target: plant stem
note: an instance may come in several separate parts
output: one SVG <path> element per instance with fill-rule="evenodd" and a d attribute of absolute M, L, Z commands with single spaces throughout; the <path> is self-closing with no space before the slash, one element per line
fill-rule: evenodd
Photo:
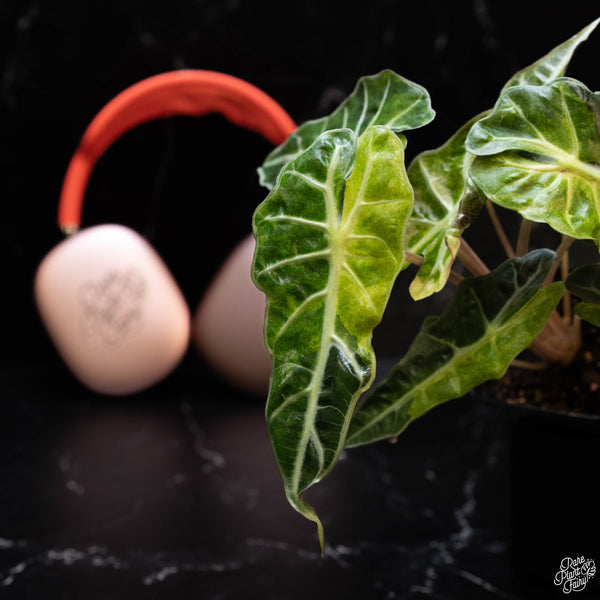
<path fill-rule="evenodd" d="M 556 258 L 548 273 L 543 285 L 547 285 L 553 281 L 557 270 L 561 262 L 564 253 L 568 251 L 568 250 L 575 240 L 569 236 L 563 235 L 560 243 L 556 250 Z"/>
<path fill-rule="evenodd" d="M 517 359 L 512 359 L 511 366 L 529 370 L 544 370 L 548 368 L 549 364 L 547 361 L 542 360 L 535 362 Z"/>
<path fill-rule="evenodd" d="M 493 204 L 488 198 L 486 201 L 486 208 L 496 233 L 503 248 L 508 258 L 515 258 L 515 252 L 513 249 L 501 223 Z"/>
<path fill-rule="evenodd" d="M 516 249 L 516 255 L 520 257 L 524 256 L 528 252 L 529 246 L 530 236 L 532 228 L 532 223 L 530 220 L 523 218 L 521 224 L 519 231 Z"/>
<path fill-rule="evenodd" d="M 566 287 L 562 298 L 563 305 L 563 319 L 565 323 L 570 324 L 572 320 L 572 310 L 571 295 L 569 290 Z M 564 283 L 569 273 L 569 254 L 568 250 L 563 253 L 561 260 L 561 278 Z"/>
<path fill-rule="evenodd" d="M 488 274 L 490 270 L 470 246 L 463 237 L 461 239 L 461 244 L 457 253 L 457 257 L 472 275 L 477 276 Z"/>

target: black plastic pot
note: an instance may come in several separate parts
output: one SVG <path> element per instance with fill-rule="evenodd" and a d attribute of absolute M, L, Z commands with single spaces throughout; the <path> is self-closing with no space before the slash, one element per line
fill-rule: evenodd
<path fill-rule="evenodd" d="M 553 412 L 525 405 L 509 406 L 510 466 L 510 512 L 512 527 L 511 555 L 516 568 L 529 579 L 560 596 L 565 592 L 562 587 L 555 585 L 554 581 L 564 559 L 568 557 L 575 559 L 580 557 L 600 563 L 600 488 L 598 480 L 598 471 L 600 464 L 600 416 Z M 600 575 L 595 575 L 586 586 L 591 590 L 600 588 Z"/>

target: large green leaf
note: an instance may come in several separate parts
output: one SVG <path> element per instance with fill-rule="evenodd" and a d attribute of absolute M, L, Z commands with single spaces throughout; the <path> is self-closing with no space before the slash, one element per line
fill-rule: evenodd
<path fill-rule="evenodd" d="M 331 115 L 306 122 L 288 137 L 286 141 L 271 152 L 258 170 L 260 183 L 269 189 L 273 189 L 278 174 L 283 166 L 298 156 L 313 143 L 320 134 L 327 130 L 339 128 L 350 128 L 359 136 L 370 126 L 383 125 L 396 132 L 400 132 L 424 126 L 434 118 L 435 114 L 431 106 L 429 94 L 423 87 L 400 76 L 390 70 L 384 70 L 375 75 L 362 77 L 352 92 Z"/>
<path fill-rule="evenodd" d="M 542 86 L 525 86 L 509 88 L 500 98 L 491 114 L 474 125 L 467 138 L 466 145 L 468 150 L 477 156 L 473 162 L 470 175 L 483 194 L 499 205 L 518 211 L 524 217 L 533 221 L 545 222 L 561 233 L 577 238 L 600 240 L 600 138 L 599 133 L 600 97 L 578 81 L 568 78 L 560 78 Z"/>
<path fill-rule="evenodd" d="M 422 153 L 416 157 L 409 167 L 408 174 L 415 193 L 415 205 L 407 227 L 407 250 L 422 256 L 424 260 L 409 288 L 411 296 L 416 300 L 424 298 L 442 289 L 447 281 L 451 268 L 461 243 L 460 236 L 464 230 L 478 214 L 481 202 L 469 183 L 468 173 L 473 157 L 465 151 L 465 139 L 472 125 L 482 117 L 479 115 L 467 123 L 440 148 Z"/>
<path fill-rule="evenodd" d="M 537 250 L 523 257 L 509 260 L 487 275 L 462 281 L 445 311 L 438 317 L 428 318 L 405 356 L 384 381 L 372 389 L 353 417 L 346 446 L 355 446 L 397 436 L 414 420 L 435 406 L 448 400 L 462 396 L 473 387 L 489 379 L 501 377 L 513 359 L 531 343 L 542 329 L 561 297 L 564 286 L 560 281 L 539 289 L 555 257 L 554 252 L 547 250 Z"/>
<path fill-rule="evenodd" d="M 543 57 L 537 61 L 515 74 L 504 86 L 503 91 L 510 87 L 525 85 L 543 85 L 559 77 L 563 76 L 575 51 L 580 44 L 587 39 L 597 26 L 600 21 L 600 18 L 594 21 L 579 32 L 563 43 L 556 47 Z"/>
<path fill-rule="evenodd" d="M 575 313 L 585 320 L 597 326 L 600 326 L 600 264 L 596 263 L 592 263 L 580 267 L 572 271 L 567 278 L 565 282 L 567 289 L 580 298 L 581 300 L 574 308 Z"/>
<path fill-rule="evenodd" d="M 420 154 L 412 163 L 408 171 L 415 193 L 415 208 L 407 230 L 408 250 L 423 257 L 424 261 L 411 284 L 409 290 L 415 301 L 424 298 L 442 289 L 446 282 L 460 245 L 460 235 L 477 215 L 481 202 L 467 177 L 473 156 L 466 152 L 464 144 L 469 128 L 492 111 L 486 111 L 470 120 L 440 148 Z M 599 23 L 598 19 L 565 42 L 556 47 L 539 60 L 518 72 L 506 83 L 503 89 L 521 85 L 542 85 L 563 75 L 577 47 L 586 40 Z"/>
<path fill-rule="evenodd" d="M 323 545 L 323 529 L 313 508 L 301 499 L 302 492 L 319 480 L 333 467 L 343 447 L 352 411 L 359 396 L 371 383 L 374 372 L 374 357 L 371 345 L 372 330 L 381 318 L 394 281 L 402 265 L 405 222 L 412 208 L 413 195 L 404 166 L 404 145 L 390 129 L 380 126 L 370 128 L 359 138 L 356 150 L 356 134 L 348 129 L 332 130 L 324 133 L 303 153 L 284 168 L 274 189 L 254 213 L 254 228 L 257 244 L 253 266 L 253 275 L 256 285 L 266 293 L 268 304 L 264 339 L 273 359 L 273 369 L 266 412 L 269 434 L 288 500 L 295 509 L 318 525 L 320 540 Z"/>

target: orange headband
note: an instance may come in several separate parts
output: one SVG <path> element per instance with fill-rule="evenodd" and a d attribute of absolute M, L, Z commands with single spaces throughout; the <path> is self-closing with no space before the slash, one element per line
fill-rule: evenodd
<path fill-rule="evenodd" d="M 64 232 L 70 232 L 79 228 L 84 193 L 95 163 L 113 142 L 130 129 L 145 122 L 158 118 L 175 115 L 198 116 L 213 112 L 220 113 L 233 123 L 258 133 L 276 145 L 280 144 L 296 129 L 296 125 L 288 114 L 275 100 L 255 86 L 241 79 L 222 73 L 203 70 L 181 70 L 160 74 L 143 80 L 124 90 L 105 105 L 88 126 L 75 153 L 70 162 L 64 179 L 59 202 L 58 225 Z"/>

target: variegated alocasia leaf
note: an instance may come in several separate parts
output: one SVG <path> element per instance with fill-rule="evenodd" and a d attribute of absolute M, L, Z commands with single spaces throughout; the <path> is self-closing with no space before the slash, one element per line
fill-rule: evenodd
<path fill-rule="evenodd" d="M 405 356 L 385 380 L 372 389 L 354 414 L 347 439 L 347 446 L 355 446 L 397 436 L 414 420 L 442 402 L 464 395 L 467 391 L 489 379 L 502 376 L 513 359 L 531 343 L 543 328 L 562 295 L 564 287 L 560 281 L 540 289 L 555 256 L 551 250 L 537 250 L 521 258 L 507 260 L 488 275 L 465 280 L 458 286 L 455 295 L 441 316 L 428 318 Z"/>
<path fill-rule="evenodd" d="M 600 264 L 594 263 L 581 266 L 570 273 L 565 282 L 567 289 L 581 299 L 581 302 L 575 305 L 574 312 L 583 319 L 597 326 L 600 326 Z"/>
<path fill-rule="evenodd" d="M 253 278 L 258 287 L 266 293 L 268 305 L 265 323 L 265 341 L 274 361 L 266 412 L 268 430 L 288 500 L 295 509 L 317 524 L 323 546 L 322 526 L 313 508 L 301 499 L 301 494 L 331 470 L 343 448 L 351 414 L 361 393 L 370 386 L 374 372 L 374 357 L 371 345 L 372 330 L 380 320 L 393 284 L 403 262 L 405 222 L 412 208 L 413 194 L 404 168 L 404 145 L 390 129 L 380 126 L 367 129 L 356 143 L 356 134 L 348 129 L 331 130 L 324 133 L 304 152 L 284 168 L 274 189 L 254 213 L 254 228 L 257 244 L 253 265 Z"/>
<path fill-rule="evenodd" d="M 515 74 L 505 85 L 502 91 L 510 87 L 525 85 L 542 85 L 564 75 L 576 49 L 582 42 L 586 41 L 597 26 L 600 21 L 600 18 L 594 21 L 569 39 L 552 50 L 542 58 Z"/>
<path fill-rule="evenodd" d="M 464 230 L 478 214 L 481 202 L 469 183 L 468 173 L 473 157 L 465 151 L 465 139 L 472 125 L 482 117 L 479 115 L 467 123 L 440 148 L 422 153 L 416 157 L 409 167 L 408 173 L 415 195 L 414 209 L 407 226 L 407 250 L 422 256 L 424 260 L 409 288 L 411 296 L 416 300 L 424 298 L 442 289 L 447 281 L 451 268 L 461 243 L 460 237 Z"/>
<path fill-rule="evenodd" d="M 362 77 L 352 92 L 331 115 L 304 123 L 282 144 L 272 151 L 258 170 L 260 183 L 269 189 L 273 189 L 278 174 L 283 166 L 301 154 L 323 131 L 339 128 L 350 128 L 359 136 L 370 126 L 380 125 L 385 126 L 398 133 L 424 126 L 434 118 L 435 114 L 431 106 L 429 94 L 423 87 L 400 76 L 390 70 L 385 70 L 375 75 Z"/>
<path fill-rule="evenodd" d="M 460 245 L 460 236 L 477 214 L 481 202 L 469 181 L 468 174 L 473 157 L 466 150 L 464 145 L 469 129 L 478 121 L 492 112 L 488 110 L 469 121 L 440 148 L 422 153 L 413 161 L 408 172 L 415 191 L 415 210 L 407 228 L 408 250 L 423 257 L 424 261 L 408 289 L 415 300 L 422 299 L 442 289 L 446 282 Z M 565 42 L 556 47 L 539 60 L 520 71 L 507 82 L 502 90 L 519 85 L 541 85 L 563 75 L 577 47 L 586 40 L 599 23 L 598 19 Z"/>
<path fill-rule="evenodd" d="M 492 113 L 474 125 L 466 140 L 467 150 L 476 155 L 471 168 L 470 176 L 483 194 L 497 204 L 519 212 L 522 216 L 533 221 L 547 223 L 557 231 L 575 238 L 600 241 L 600 95 L 592 92 L 580 82 L 569 78 L 559 78 L 543 86 L 525 86 L 509 88 L 499 99 Z"/>

